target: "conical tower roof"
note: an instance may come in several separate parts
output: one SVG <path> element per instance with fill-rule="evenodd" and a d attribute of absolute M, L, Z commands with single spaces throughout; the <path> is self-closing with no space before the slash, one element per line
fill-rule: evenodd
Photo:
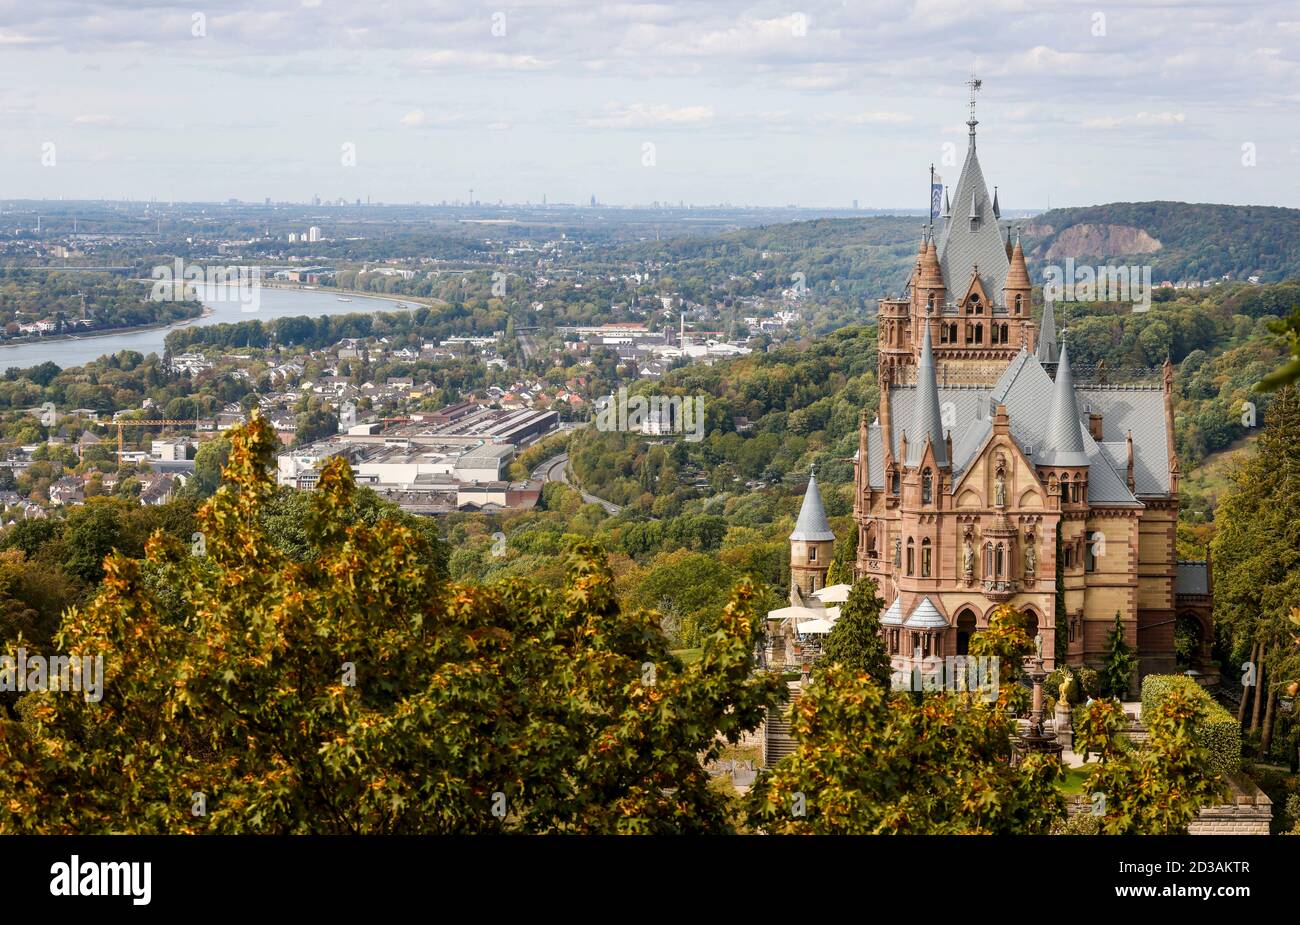
<path fill-rule="evenodd" d="M 907 431 L 909 438 L 906 465 L 910 467 L 918 465 L 923 457 L 926 438 L 930 440 L 936 462 L 941 466 L 947 466 L 949 462 L 943 431 L 937 391 L 936 372 L 931 342 L 929 325 L 925 324 L 921 356 L 917 370 L 917 389 L 912 427 Z"/>
<path fill-rule="evenodd" d="M 1068 355 L 1068 348 L 1062 345 L 1054 386 L 1050 418 L 1042 450 L 1035 458 L 1036 464 L 1047 466 L 1088 466 L 1089 462 L 1084 447 L 1082 427 Z"/>
<path fill-rule="evenodd" d="M 1032 289 L 1023 250 L 1018 235 L 1010 255 L 1010 264 L 1004 288 L 1007 290 Z"/>
<path fill-rule="evenodd" d="M 807 542 L 832 541 L 836 538 L 828 522 L 814 472 L 810 476 L 801 509 L 794 530 L 790 536 L 790 540 Z"/>
<path fill-rule="evenodd" d="M 1053 302 L 1049 299 L 1045 299 L 1041 325 L 1035 355 L 1039 362 L 1045 366 L 1058 364 L 1059 359 L 1058 345 L 1054 317 Z"/>

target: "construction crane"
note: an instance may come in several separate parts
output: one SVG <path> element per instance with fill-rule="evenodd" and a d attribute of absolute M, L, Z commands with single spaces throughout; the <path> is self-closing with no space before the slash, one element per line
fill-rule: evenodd
<path fill-rule="evenodd" d="M 194 419 L 184 420 L 167 419 L 135 420 L 120 419 L 109 422 L 97 422 L 107 426 L 115 426 L 117 430 L 118 460 L 120 466 L 124 451 L 124 428 L 130 426 L 149 426 L 182 425 L 198 430 L 198 421 Z"/>

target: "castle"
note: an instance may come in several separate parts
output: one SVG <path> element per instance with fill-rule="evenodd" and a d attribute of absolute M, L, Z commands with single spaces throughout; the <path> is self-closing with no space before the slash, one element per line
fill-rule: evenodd
<path fill-rule="evenodd" d="M 1032 287 L 1020 241 L 1002 221 L 997 193 L 990 198 L 977 153 L 973 106 L 966 157 L 954 194 L 945 205 L 941 230 L 925 232 L 903 296 L 880 300 L 878 322 L 880 401 L 875 417 L 863 411 L 856 456 L 853 518 L 858 532 L 854 579 L 872 578 L 887 606 L 880 617 L 890 653 L 899 659 L 966 654 L 972 635 L 986 627 L 993 607 L 1008 602 L 1029 616 L 1031 637 L 1041 633 L 1046 667 L 1055 666 L 1058 636 L 1068 664 L 1100 666 L 1118 613 L 1127 643 L 1139 653 L 1139 675 L 1176 671 L 1175 626 L 1181 619 L 1195 636 L 1192 668 L 1212 675 L 1209 568 L 1205 562 L 1178 562 L 1175 548 L 1180 473 L 1175 451 L 1172 408 L 1173 368 L 1167 360 L 1160 377 L 1123 385 L 1108 384 L 1106 375 L 1077 378 L 1048 302 L 1039 325 L 1031 317 Z M 824 587 L 833 539 L 814 478 L 791 541 L 792 604 Z"/>

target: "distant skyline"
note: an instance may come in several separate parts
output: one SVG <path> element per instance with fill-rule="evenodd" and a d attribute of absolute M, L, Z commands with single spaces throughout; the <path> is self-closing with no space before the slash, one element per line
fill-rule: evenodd
<path fill-rule="evenodd" d="M 972 70 L 984 81 L 977 103 L 980 159 L 1006 210 L 1159 199 L 1300 207 L 1300 8 L 1293 0 L 1082 3 L 1060 0 L 841 0 L 784 4 L 724 2 L 521 2 L 514 5 L 344 0 L 200 0 L 195 4 L 0 0 L 0 197 L 182 201 L 359 199 L 396 203 L 476 200 L 626 204 L 686 202 L 825 209 L 924 209 L 929 163 L 952 185 L 966 149 L 967 80 Z"/>

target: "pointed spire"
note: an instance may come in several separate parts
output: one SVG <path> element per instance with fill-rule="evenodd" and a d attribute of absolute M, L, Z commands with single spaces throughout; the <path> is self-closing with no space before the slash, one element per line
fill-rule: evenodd
<path fill-rule="evenodd" d="M 1087 466 L 1089 462 L 1085 451 L 1079 412 L 1068 355 L 1068 346 L 1062 345 L 1053 393 L 1050 419 L 1041 453 L 1035 455 L 1035 461 L 1041 466 Z"/>
<path fill-rule="evenodd" d="M 1058 364 L 1059 357 L 1052 299 L 1045 299 L 1043 313 L 1035 357 L 1045 366 Z"/>
<path fill-rule="evenodd" d="M 943 216 L 945 219 L 951 217 L 951 208 L 949 194 L 946 188 L 945 189 L 944 198 L 945 202 Z"/>
<path fill-rule="evenodd" d="M 910 467 L 919 464 L 924 454 L 925 443 L 929 441 L 936 461 L 940 467 L 946 467 L 950 462 L 944 437 L 937 389 L 936 372 L 931 342 L 930 326 L 927 322 L 925 326 L 921 355 L 917 370 L 917 383 L 912 429 L 914 441 L 908 448 L 905 464 Z"/>
<path fill-rule="evenodd" d="M 992 208 L 995 218 L 1000 218 L 1000 210 L 998 196 L 998 188 L 996 185 Z"/>
<path fill-rule="evenodd" d="M 835 537 L 828 522 L 816 480 L 814 467 L 811 473 L 800 512 L 794 530 L 790 536 L 790 540 L 808 542 L 833 541 Z"/>

